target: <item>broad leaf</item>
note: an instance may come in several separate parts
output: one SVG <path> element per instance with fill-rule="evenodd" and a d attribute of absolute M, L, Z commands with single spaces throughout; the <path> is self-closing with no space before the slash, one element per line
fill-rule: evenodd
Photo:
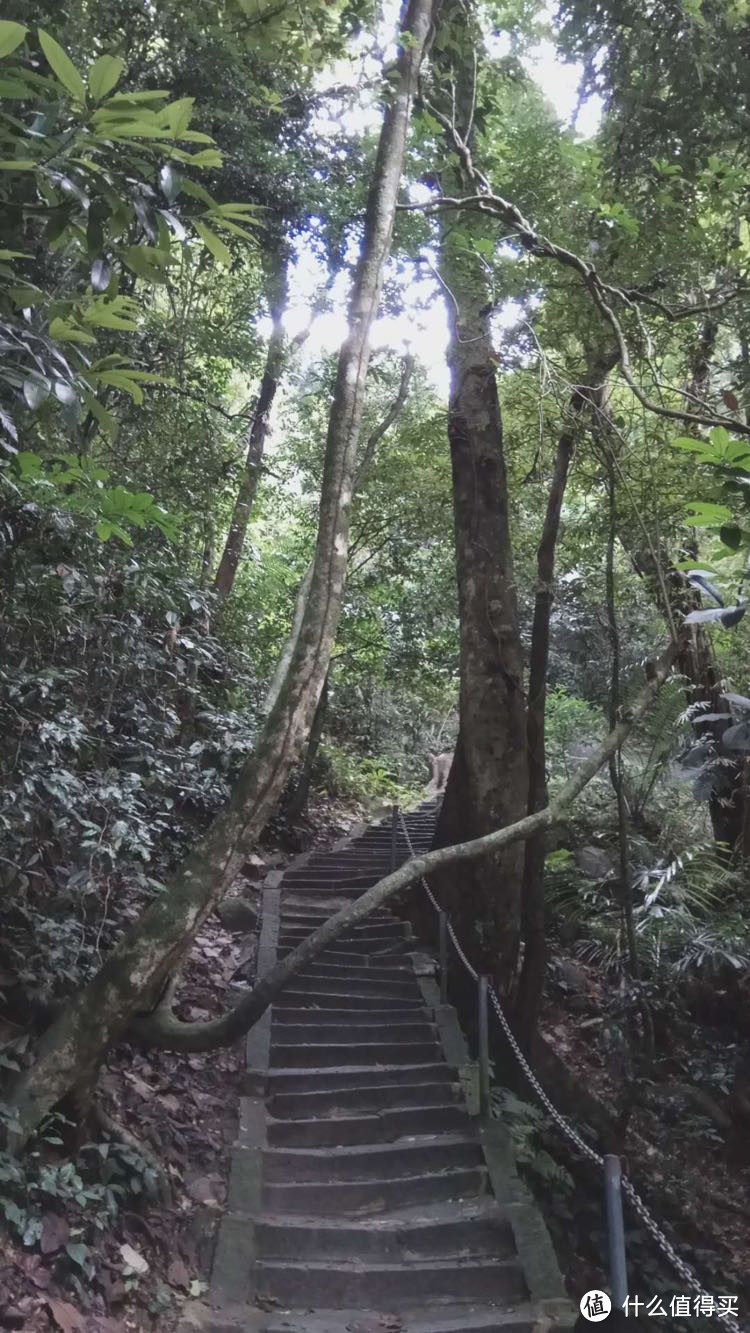
<path fill-rule="evenodd" d="M 24 25 L 10 20 L 0 20 L 0 59 L 12 53 L 23 41 L 28 30 Z"/>
<path fill-rule="evenodd" d="M 125 67 L 125 63 L 122 58 L 104 54 L 93 63 L 88 72 L 88 85 L 91 96 L 96 100 L 101 100 L 117 85 Z"/>
<path fill-rule="evenodd" d="M 71 60 L 60 44 L 46 31 L 39 28 L 38 32 L 40 44 L 48 62 L 58 80 L 77 101 L 85 103 L 86 92 L 82 77 Z"/>
<path fill-rule="evenodd" d="M 230 266 L 232 261 L 231 253 L 223 241 L 209 227 L 197 220 L 194 225 L 206 246 L 219 263 L 225 266 Z"/>

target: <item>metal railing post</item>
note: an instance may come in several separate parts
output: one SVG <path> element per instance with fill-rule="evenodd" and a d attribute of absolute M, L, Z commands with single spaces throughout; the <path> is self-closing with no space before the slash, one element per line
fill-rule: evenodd
<path fill-rule="evenodd" d="M 622 1198 L 622 1178 L 620 1158 L 610 1153 L 604 1157 L 604 1173 L 610 1280 L 613 1306 L 620 1311 L 624 1309 L 628 1294 L 626 1252 Z"/>
<path fill-rule="evenodd" d="M 486 975 L 479 975 L 478 980 L 478 1054 L 479 1076 L 479 1108 L 480 1116 L 485 1118 L 489 1117 L 491 1108 L 490 1085 L 489 1055 L 488 1006 L 488 979 Z"/>
<path fill-rule="evenodd" d="M 439 914 L 439 952 L 440 1000 L 441 1004 L 447 1004 L 448 1000 L 448 921 L 446 912 L 442 909 Z"/>
<path fill-rule="evenodd" d="M 391 833 L 390 856 L 390 872 L 394 871 L 396 867 L 397 853 L 396 855 L 398 826 L 399 808 L 397 804 L 393 804 L 391 808 Z"/>

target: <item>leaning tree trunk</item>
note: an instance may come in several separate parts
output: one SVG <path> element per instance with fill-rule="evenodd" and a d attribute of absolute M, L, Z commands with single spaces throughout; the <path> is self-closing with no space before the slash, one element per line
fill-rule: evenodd
<path fill-rule="evenodd" d="M 502 425 L 489 323 L 491 304 L 482 264 L 466 243 L 467 230 L 476 241 L 488 235 L 488 223 L 468 212 L 442 225 L 440 241 L 440 276 L 448 295 L 450 392 L 448 430 L 451 457 L 456 561 L 460 623 L 460 702 L 459 735 L 436 832 L 436 846 L 473 838 L 520 819 L 526 813 L 527 789 L 526 732 L 522 655 L 512 554 Z M 435 885 L 478 963 L 493 973 L 503 991 L 509 986 L 517 958 L 523 849 L 512 845 L 449 876 L 436 876 Z M 465 55 L 445 82 L 455 87 L 455 114 L 464 119 L 464 133 L 471 117 L 473 79 L 472 40 L 463 9 L 456 6 L 451 21 Z M 451 167 L 443 174 L 446 193 L 472 193 L 461 167 Z"/>
<path fill-rule="evenodd" d="M 126 934 L 87 987 L 74 998 L 40 1040 L 34 1064 L 18 1080 L 9 1098 L 15 1119 L 14 1142 L 23 1142 L 60 1098 L 99 1067 L 104 1052 L 122 1034 L 137 1011 L 154 1003 L 169 974 L 187 953 L 197 930 L 236 876 L 278 800 L 310 728 L 327 671 L 338 622 L 348 554 L 349 515 L 370 350 L 370 332 L 379 304 L 385 265 L 389 252 L 413 96 L 431 22 L 432 0 L 410 0 L 399 29 L 405 36 L 394 75 L 388 81 L 387 103 L 368 196 L 361 256 L 354 281 L 349 309 L 349 333 L 341 349 L 327 437 L 314 568 L 301 631 L 287 678 L 250 759 L 246 763 L 227 807 L 140 920 Z"/>
<path fill-rule="evenodd" d="M 284 355 L 284 332 L 282 320 L 286 304 L 288 280 L 288 257 L 282 242 L 272 255 L 272 264 L 267 281 L 268 305 L 272 323 L 266 354 L 265 366 L 257 398 L 253 408 L 248 437 L 247 453 L 234 504 L 232 516 L 224 547 L 214 580 L 214 590 L 220 602 L 224 601 L 231 593 L 242 556 L 250 517 L 257 493 L 271 410 L 276 396 Z"/>

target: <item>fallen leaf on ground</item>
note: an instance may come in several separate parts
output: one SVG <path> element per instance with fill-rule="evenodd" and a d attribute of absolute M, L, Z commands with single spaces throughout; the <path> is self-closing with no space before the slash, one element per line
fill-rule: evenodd
<path fill-rule="evenodd" d="M 171 1261 L 167 1270 L 167 1280 L 171 1285 L 183 1288 L 187 1290 L 190 1285 L 191 1279 L 189 1271 L 186 1265 L 181 1258 L 177 1257 Z"/>
<path fill-rule="evenodd" d="M 70 1230 L 67 1221 L 63 1217 L 53 1213 L 49 1213 L 44 1216 L 42 1224 L 42 1232 L 40 1240 L 40 1248 L 43 1255 L 52 1254 L 67 1244 L 70 1237 Z"/>
<path fill-rule="evenodd" d="M 119 1252 L 128 1272 L 141 1275 L 146 1273 L 149 1269 L 148 1261 L 129 1244 L 125 1243 L 119 1246 Z"/>
<path fill-rule="evenodd" d="M 74 1306 L 67 1302 L 50 1298 L 46 1301 L 54 1322 L 63 1333 L 85 1333 L 85 1318 Z"/>

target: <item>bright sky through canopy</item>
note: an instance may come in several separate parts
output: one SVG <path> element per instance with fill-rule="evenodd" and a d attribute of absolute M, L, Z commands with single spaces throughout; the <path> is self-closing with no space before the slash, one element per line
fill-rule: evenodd
<path fill-rule="evenodd" d="M 397 276 L 403 292 L 404 312 L 400 315 L 383 315 L 375 323 L 373 345 L 375 349 L 388 347 L 398 351 L 415 348 L 437 390 L 447 395 L 448 382 L 445 361 L 447 329 L 441 292 L 428 262 L 418 270 L 402 266 Z M 561 61 L 553 39 L 545 38 L 536 43 L 522 61 L 528 73 L 538 83 L 563 125 L 574 128 L 581 139 L 590 138 L 598 131 L 601 115 L 601 100 L 594 95 L 579 104 L 579 90 L 583 73 L 580 63 Z M 285 324 L 291 337 L 309 324 L 311 305 L 326 280 L 325 268 L 305 243 L 298 245 Z M 340 274 L 331 293 L 331 309 L 315 317 L 304 351 L 305 362 L 336 351 L 346 335 L 346 277 Z M 338 120 L 321 111 L 316 124 L 320 135 L 340 133 L 342 127 L 353 134 L 360 134 L 365 127 L 376 129 L 380 119 L 374 106 L 364 104 L 347 110 Z M 522 312 L 515 302 L 509 302 L 497 313 L 495 328 L 512 328 Z M 488 40 L 494 58 L 503 58 L 511 48 L 508 34 L 502 33 Z M 337 82 L 352 80 L 352 65 L 343 64 L 335 70 Z M 259 329 L 265 337 L 270 331 L 270 320 L 259 320 Z M 395 274 L 395 264 L 390 265 L 390 276 Z M 546 17 L 551 21 L 551 8 Z"/>

